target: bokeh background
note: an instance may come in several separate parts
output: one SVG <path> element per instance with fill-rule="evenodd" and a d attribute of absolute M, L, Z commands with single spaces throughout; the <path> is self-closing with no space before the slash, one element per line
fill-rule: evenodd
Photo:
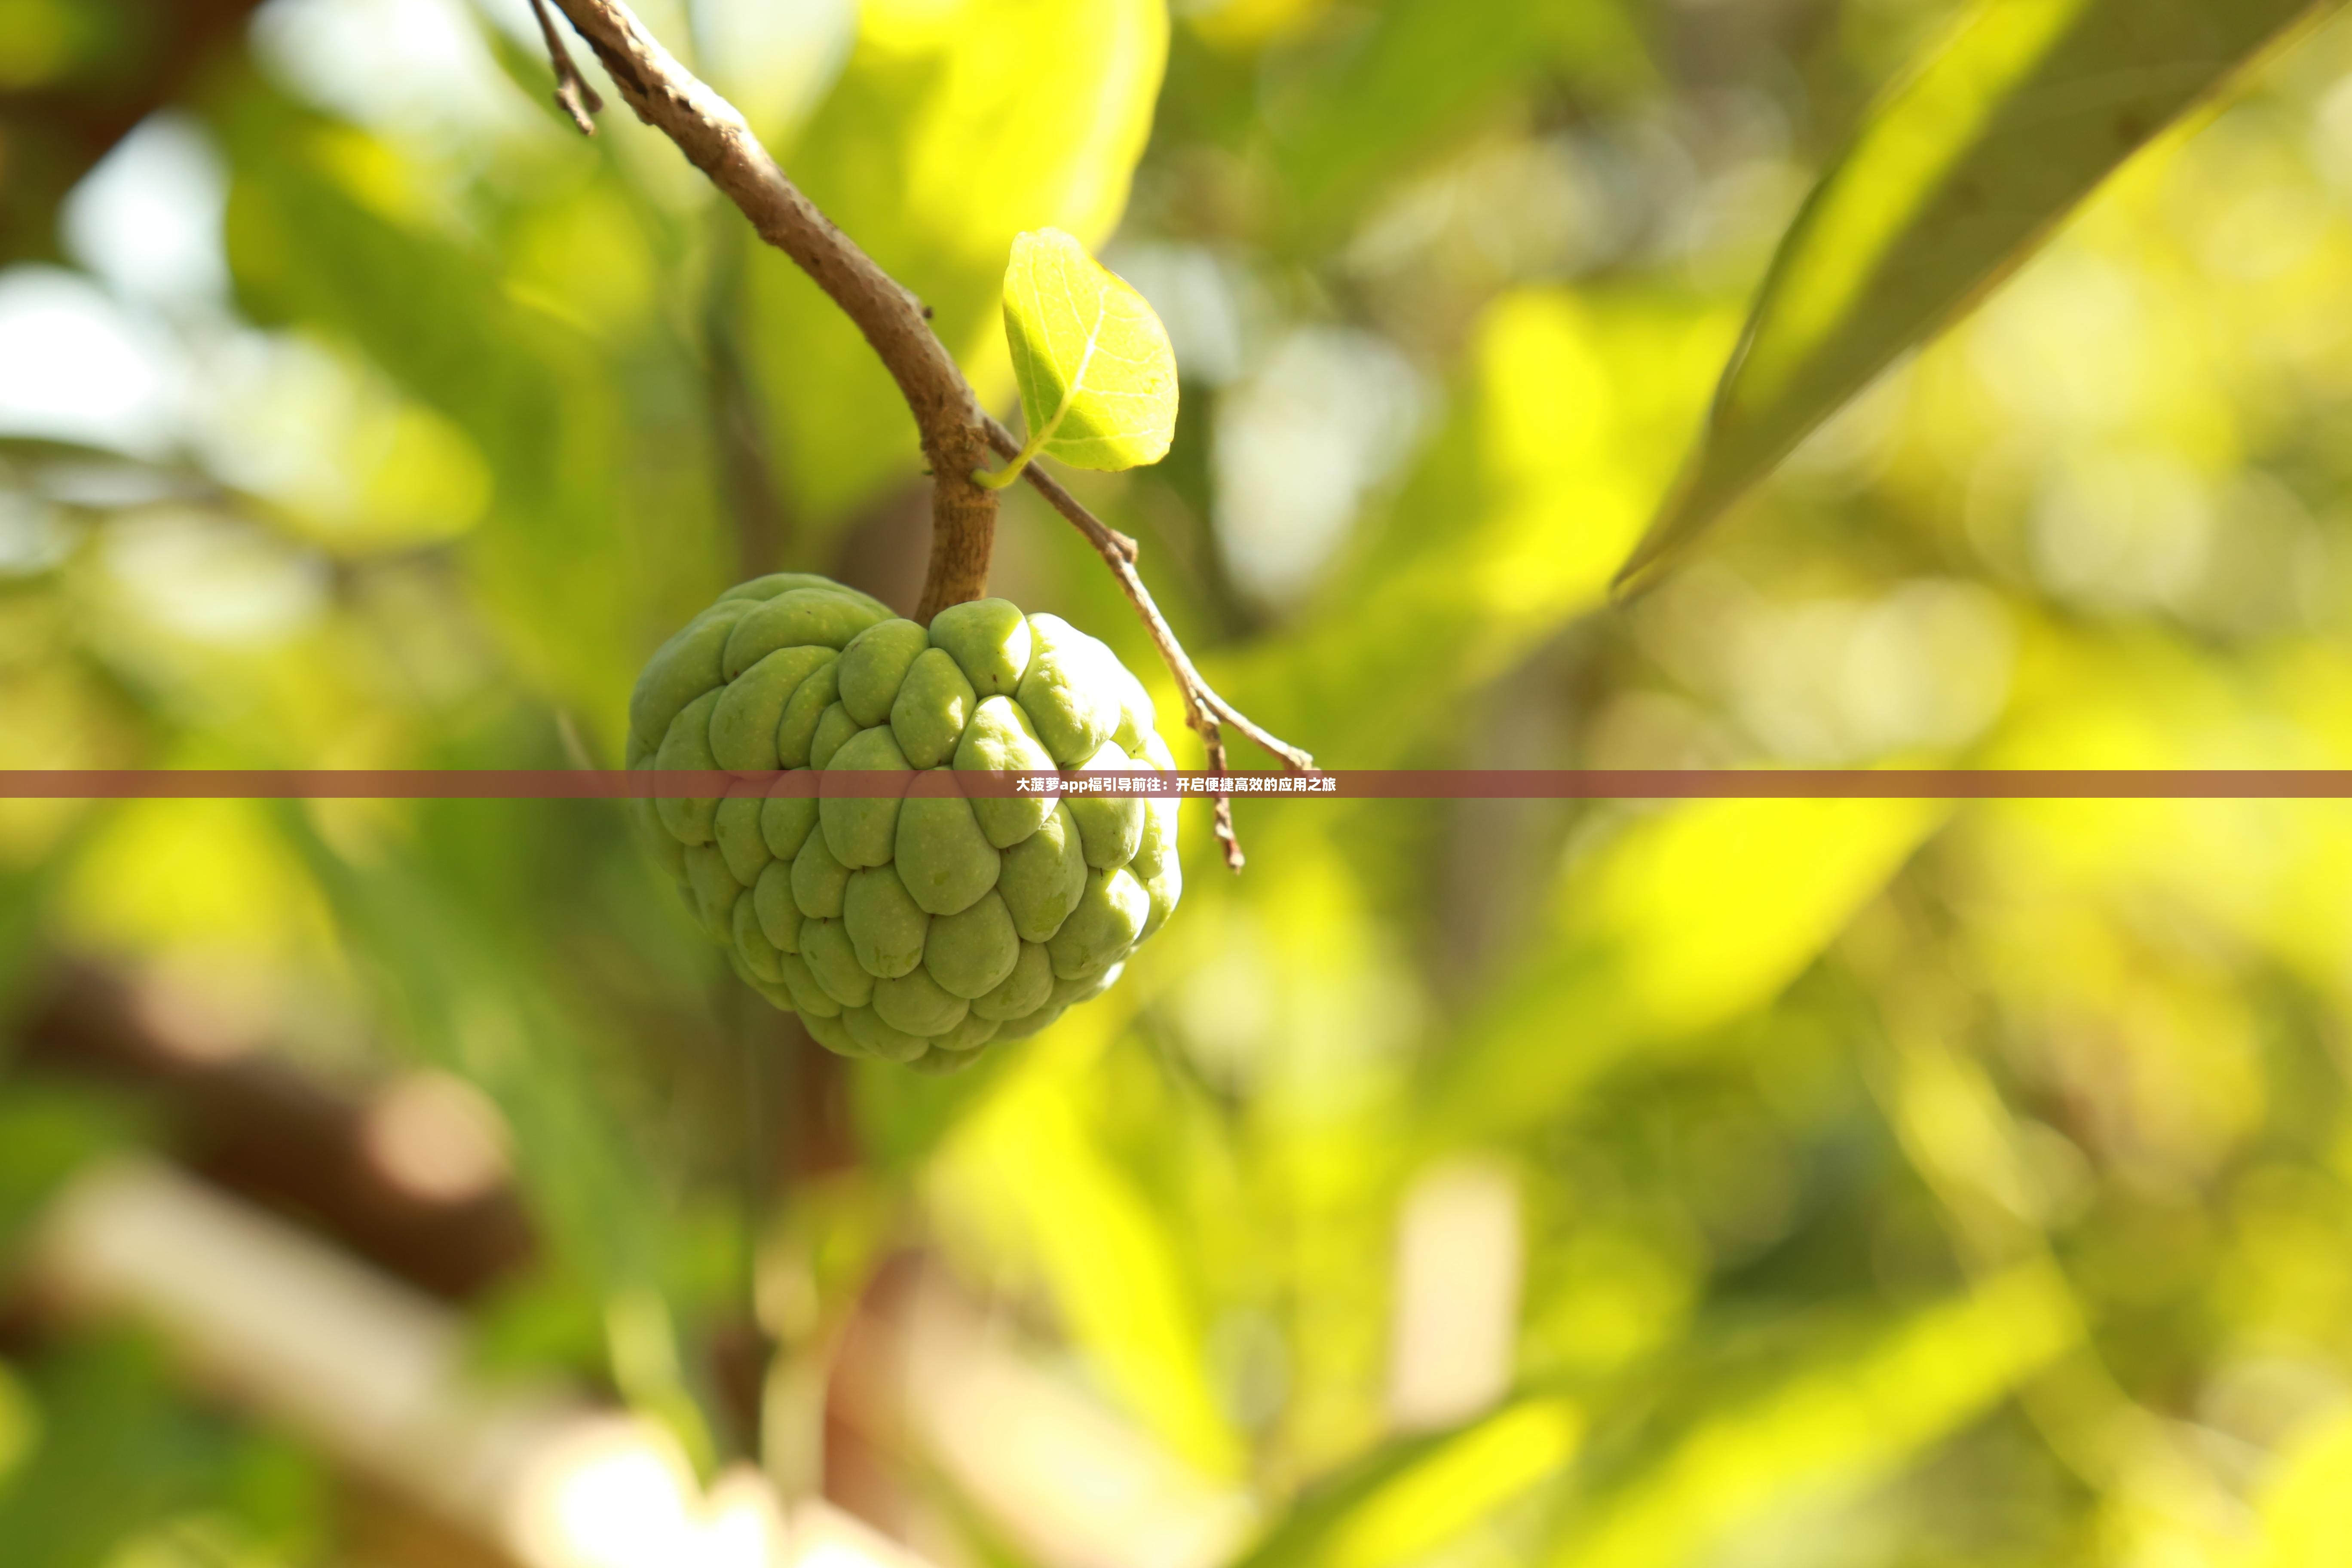
<path fill-rule="evenodd" d="M 8 802 L 0 811 L 0 1551 L 7 1568 L 720 1568 L 925 1561 L 948 1567 L 2300 1568 L 2352 1563 L 2352 808 L 2337 803 L 1242 802 L 1239 879 L 1189 816 L 1184 906 L 1108 996 L 952 1079 L 830 1058 L 730 978 L 601 803 Z M 986 396 L 1011 405 L 994 292 L 1013 234 L 1052 223 L 1096 245 L 1162 312 L 1184 376 L 1176 449 L 1158 468 L 1071 482 L 1143 548 L 1146 577 L 1220 688 L 1329 766 L 2352 766 L 2352 27 L 2325 26 L 2131 165 L 2010 285 L 1825 427 L 1657 593 L 1611 609 L 1603 589 L 1675 473 L 1776 238 L 1866 103 L 1956 9 L 1926 0 L 644 0 L 651 27 L 740 105 L 813 196 L 919 295 Z M 911 424 L 863 344 L 663 142 L 614 109 L 592 142 L 561 119 L 520 0 L 0 0 L 0 766 L 613 766 L 636 664 L 724 584 L 774 567 L 822 570 L 911 607 L 928 521 Z M 1198 765 L 1160 668 L 1085 544 L 1024 490 L 1008 500 L 996 589 L 1105 637 L 1154 689 L 1180 761 Z"/>

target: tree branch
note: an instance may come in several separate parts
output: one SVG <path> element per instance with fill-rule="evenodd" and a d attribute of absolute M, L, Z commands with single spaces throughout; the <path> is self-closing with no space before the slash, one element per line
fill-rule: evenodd
<path fill-rule="evenodd" d="M 986 460 L 986 416 L 952 359 L 929 329 L 921 304 L 815 208 L 775 163 L 736 109 L 677 62 L 620 0 L 553 0 L 599 58 L 625 101 L 645 122 L 660 131 L 740 209 L 762 238 L 788 255 L 858 327 L 895 380 L 916 421 L 923 451 L 934 476 L 932 560 L 918 619 L 927 620 L 940 608 L 984 595 L 996 514 L 996 497 L 970 477 Z"/>
<path fill-rule="evenodd" d="M 970 384 L 931 330 L 922 305 L 808 201 L 760 143 L 738 110 L 674 58 L 620 0 L 552 0 L 593 50 L 628 106 L 647 124 L 661 132 L 740 209 L 761 237 L 789 256 L 852 319 L 892 375 L 914 416 L 934 481 L 932 552 L 917 619 L 926 622 L 940 610 L 985 595 L 996 518 L 996 493 L 972 481 L 992 449 L 1010 458 L 1021 444 L 982 409 Z M 1102 522 L 1034 462 L 1024 472 L 1031 484 L 1092 543 L 1117 578 L 1178 684 L 1189 725 L 1202 737 L 1212 771 L 1227 767 L 1221 725 L 1231 724 L 1297 772 L 1312 767 L 1312 758 L 1251 722 L 1207 684 L 1175 637 L 1136 571 L 1137 545 Z M 1238 871 L 1244 858 L 1233 829 L 1229 797 L 1215 802 L 1216 831 L 1229 866 Z M 551 25 L 548 42 L 561 85 L 571 65 Z"/>
<path fill-rule="evenodd" d="M 552 95 L 554 102 L 562 109 L 583 135 L 593 136 L 595 130 L 593 115 L 604 108 L 601 97 L 581 77 L 547 8 L 546 0 L 530 0 L 532 12 L 539 26 L 556 76 L 556 87 Z"/>

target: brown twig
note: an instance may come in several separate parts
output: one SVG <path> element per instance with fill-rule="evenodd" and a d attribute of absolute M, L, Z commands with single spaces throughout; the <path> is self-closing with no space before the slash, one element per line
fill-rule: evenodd
<path fill-rule="evenodd" d="M 1138 548 L 1133 540 L 1106 525 L 1034 461 L 1024 472 L 1034 488 L 1088 540 L 1118 581 L 1177 684 L 1187 724 L 1202 738 L 1209 770 L 1222 774 L 1228 766 L 1220 724 L 1230 723 L 1296 773 L 1313 769 L 1312 755 L 1276 737 L 1233 707 L 1202 677 L 1164 618 L 1137 570 Z M 1214 798 L 1214 828 L 1229 867 L 1238 872 L 1245 861 L 1232 823 L 1230 796 L 1220 795 Z M 1008 460 L 1018 453 L 1022 445 L 1004 426 L 992 419 L 989 427 L 991 445 Z"/>
<path fill-rule="evenodd" d="M 552 100 L 570 118 L 584 136 L 595 135 L 593 115 L 604 109 L 603 100 L 580 75 L 543 0 L 531 0 L 531 6 L 549 53 L 557 80 Z"/>
<path fill-rule="evenodd" d="M 919 619 L 940 608 L 984 595 L 996 513 L 996 496 L 970 479 L 987 458 L 986 416 L 955 363 L 928 325 L 921 304 L 817 210 L 776 164 L 735 108 L 677 61 L 620 0 L 553 0 L 596 55 L 624 100 L 641 120 L 661 132 L 740 208 L 763 239 L 790 256 L 856 325 L 896 381 L 912 414 L 933 477 L 933 554 Z"/>
<path fill-rule="evenodd" d="M 1020 444 L 980 407 L 975 393 L 933 331 L 923 306 L 815 208 L 761 146 L 738 110 L 674 58 L 620 0 L 552 0 L 593 50 L 625 100 L 641 120 L 666 134 L 740 209 L 761 237 L 791 257 L 854 321 L 891 374 L 915 418 L 934 482 L 932 552 L 917 618 L 926 622 L 941 608 L 985 595 L 996 517 L 996 493 L 971 481 L 992 448 L 1009 458 Z M 1231 724 L 1297 772 L 1312 768 L 1312 758 L 1248 720 L 1207 685 L 1170 628 L 1136 571 L 1136 543 L 1103 523 L 1034 462 L 1024 475 L 1042 496 L 1085 535 L 1112 570 L 1175 679 L 1189 724 L 1202 738 L 1212 771 L 1224 772 L 1226 761 L 1221 725 Z M 1239 870 L 1244 859 L 1232 826 L 1230 799 L 1220 795 L 1215 801 L 1215 825 L 1229 866 Z M 550 50 L 561 82 L 570 66 L 549 22 Z"/>

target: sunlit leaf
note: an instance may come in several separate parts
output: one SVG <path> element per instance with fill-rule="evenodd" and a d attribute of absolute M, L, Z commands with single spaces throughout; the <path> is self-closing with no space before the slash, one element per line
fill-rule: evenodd
<path fill-rule="evenodd" d="M 1074 1016 L 1055 1039 L 1055 1052 L 1034 1048 L 1018 1075 L 1006 1075 L 944 1146 L 930 1173 L 940 1205 L 1021 1259 L 1052 1295 L 1076 1343 L 1116 1395 L 1175 1452 L 1212 1475 L 1230 1475 L 1239 1464 L 1239 1445 L 1210 1391 L 1203 1363 L 1201 1329 L 1176 1247 L 1163 1217 L 1108 1156 L 1072 1101 L 1070 1070 L 1103 1048 L 1102 1017 Z"/>
<path fill-rule="evenodd" d="M 1812 195 L 1781 246 L 1717 395 L 1708 431 L 1683 481 L 1619 574 L 1621 585 L 1650 578 L 1806 435 L 1903 353 L 1950 322 L 2015 268 L 2118 165 L 2307 18 L 2336 5 L 2327 0 L 1979 0 L 1944 46 L 1886 97 Z"/>
<path fill-rule="evenodd" d="M 1502 987 L 1465 1029 L 1465 1047 L 1448 1062 L 1445 1089 L 1455 1115 L 1473 1126 L 1525 1124 L 1555 1110 L 1570 1093 L 1638 1047 L 1692 1038 L 1769 1003 L 1819 954 L 1943 820 L 1948 807 L 1935 801 L 1748 799 L 1699 802 L 1638 823 L 1562 876 L 1552 928 L 1536 942 L 1518 981 Z"/>
<path fill-rule="evenodd" d="M 1072 236 L 1051 228 L 1017 236 L 1003 282 L 1005 330 L 1027 429 L 1024 455 L 1043 454 L 1078 468 L 1114 470 L 1157 462 L 1171 444 L 1177 413 L 1178 380 L 1172 348 L 1155 310 L 1129 284 L 1097 262 Z"/>
<path fill-rule="evenodd" d="M 790 146 L 778 150 L 786 168 L 820 207 L 930 310 L 934 328 L 991 406 L 1013 390 L 999 309 L 1003 260 L 1017 233 L 1054 226 L 1092 247 L 1108 238 L 1126 204 L 1130 176 L 1149 135 L 1168 46 L 1164 0 L 938 0 L 935 4 L 863 6 L 856 47 L 837 85 Z M 746 266 L 743 312 L 761 396 L 769 415 L 782 479 L 807 525 L 821 531 L 893 476 L 915 477 L 921 467 L 914 426 L 896 385 L 839 310 L 782 257 L 756 247 Z"/>
<path fill-rule="evenodd" d="M 2046 1266 L 2032 1264 L 1990 1280 L 1964 1296 L 1923 1310 L 1875 1340 L 1820 1365 L 1795 1368 L 1781 1384 L 1708 1415 L 1674 1445 L 1602 1494 L 1559 1544 L 1552 1562 L 1579 1568 L 1674 1568 L 1722 1549 L 1742 1525 L 1786 1509 L 1793 1500 L 1848 1497 L 1887 1478 L 1918 1451 L 1984 1415 L 2023 1380 L 2080 1342 L 2084 1324 L 2062 1278 Z"/>
<path fill-rule="evenodd" d="M 2261 1568 L 2321 1568 L 2352 1560 L 2352 1416 L 2336 1414 L 2313 1420 L 2294 1433 L 2274 1456 L 2261 1500 L 2261 1516 L 2267 1551 L 2256 1560 Z"/>
<path fill-rule="evenodd" d="M 1466 1432 L 1382 1489 L 1334 1531 L 1325 1561 L 1332 1568 L 1384 1568 L 1422 1560 L 1570 1461 L 1582 1436 L 1582 1419 L 1573 1407 L 1560 1400 L 1534 1400 L 1509 1407 Z"/>
<path fill-rule="evenodd" d="M 1425 1462 L 1448 1450 L 1461 1432 L 1460 1428 L 1405 1435 L 1382 1444 L 1294 1500 L 1288 1510 L 1236 1564 L 1234 1568 L 1286 1568 L 1317 1561 L 1333 1536 L 1378 1500 L 1421 1474 Z"/>
<path fill-rule="evenodd" d="M 266 812 L 244 801 L 148 801 L 127 802 L 110 814 L 89 838 L 60 890 L 59 907 L 68 929 L 85 941 L 105 941 L 127 951 L 153 950 L 201 938 L 221 950 L 243 950 L 283 960 L 331 951 L 334 940 L 326 907 L 297 861 L 270 830 Z"/>
<path fill-rule="evenodd" d="M 1432 1560 L 1434 1553 L 1570 1461 L 1582 1437 L 1583 1417 L 1571 1405 L 1554 1397 L 1517 1400 L 1457 1429 L 1409 1436 L 1390 1442 L 1306 1500 L 1252 1551 L 1235 1568 L 1288 1568 L 1307 1563 L 1326 1568 L 1376 1568 Z"/>
<path fill-rule="evenodd" d="M 1494 678 L 1559 626 L 1603 603 L 1609 576 L 1670 482 L 1675 455 L 1702 413 L 1707 378 L 1733 334 L 1731 319 L 1681 297 L 1643 292 L 1587 295 L 1533 289 L 1508 293 L 1491 303 L 1473 339 L 1469 386 L 1456 418 L 1433 443 L 1361 560 L 1293 633 L 1253 648 L 1232 677 L 1212 673 L 1256 718 L 1342 766 L 1386 766 L 1454 713 L 1463 692 Z"/>

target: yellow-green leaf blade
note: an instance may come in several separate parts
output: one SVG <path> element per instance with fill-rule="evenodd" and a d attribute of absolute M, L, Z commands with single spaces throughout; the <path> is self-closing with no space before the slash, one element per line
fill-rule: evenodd
<path fill-rule="evenodd" d="M 835 88 L 803 127 L 771 143 L 814 203 L 933 311 L 932 327 L 989 405 L 1012 385 L 1002 345 L 1001 291 L 1006 249 L 1019 232 L 1052 225 L 1097 245 L 1116 228 L 1160 99 L 1169 30 L 1166 0 L 923 0 L 922 4 L 856 5 L 856 42 Z M 751 371 L 777 451 L 824 455 L 824 460 L 782 463 L 778 473 L 814 543 L 888 485 L 913 477 L 920 457 L 902 394 L 856 327 L 788 258 L 744 235 L 742 310 Z"/>
<path fill-rule="evenodd" d="M 1469 1140 L 1534 1124 L 1560 1110 L 1636 1052 L 1654 1059 L 1686 1047 L 1704 1047 L 1717 1031 L 1769 1005 L 1831 945 L 1949 816 L 1948 804 L 1925 800 L 1748 799 L 1698 802 L 1631 822 L 1621 836 L 1565 869 L 1554 892 L 1555 914 L 1529 945 L 1521 971 L 1499 984 L 1466 1023 L 1435 1084 L 1433 1113 L 1454 1136 Z"/>
<path fill-rule="evenodd" d="M 1943 47 L 1882 101 L 1807 202 L 1780 247 L 1720 387 L 1700 447 L 1680 483 L 1618 576 L 1620 587 L 1652 576 L 1808 434 L 1902 353 L 1947 326 L 2042 245 L 2060 222 L 2124 161 L 2303 22 L 2342 3 L 2338 0 L 1978 0 Z"/>
<path fill-rule="evenodd" d="M 1552 1548 L 1553 1568 L 1664 1568 L 1727 1557 L 1743 1532 L 1756 1531 L 1794 1498 L 1853 1497 L 1901 1473 L 1921 1452 L 1980 1418 L 2083 1342 L 2081 1309 L 2064 1275 L 2045 1261 L 2030 1260 L 1984 1279 L 1964 1292 L 1916 1310 L 1859 1342 L 1830 1350 L 1784 1381 L 1746 1397 L 1724 1396 L 1699 1423 L 1612 1487 L 1601 1488 Z"/>
<path fill-rule="evenodd" d="M 1176 367 L 1168 336 L 1152 308 L 1132 287 L 1094 260 L 1072 236 L 1051 228 L 1022 234 L 1014 241 L 1003 287 L 1006 331 L 1032 448 L 1073 467 L 1109 471 L 1156 462 L 1165 455 L 1173 437 L 1178 393 Z"/>

